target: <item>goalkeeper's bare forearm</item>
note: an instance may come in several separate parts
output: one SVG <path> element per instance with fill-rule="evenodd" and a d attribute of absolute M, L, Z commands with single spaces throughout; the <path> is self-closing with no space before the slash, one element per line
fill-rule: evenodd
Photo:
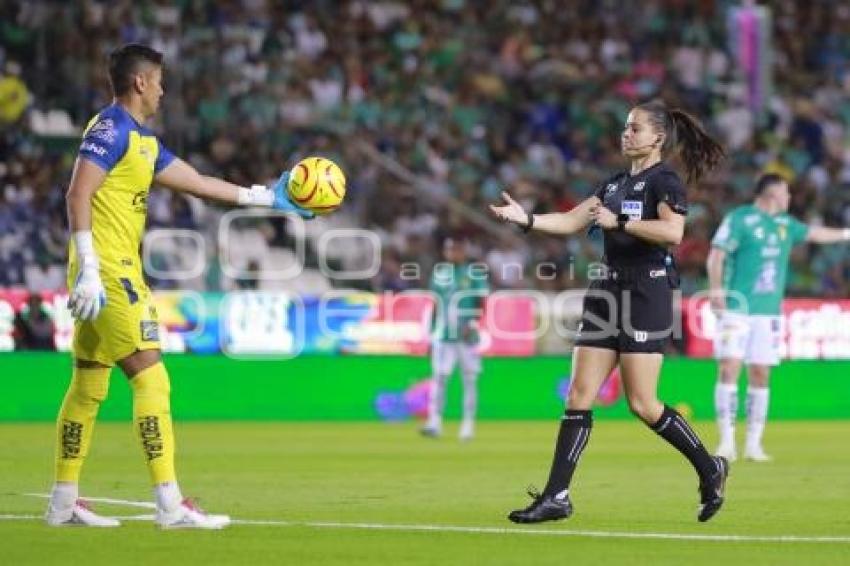
<path fill-rule="evenodd" d="M 175 191 L 187 193 L 200 198 L 235 205 L 245 205 L 252 204 L 248 191 L 252 190 L 218 178 L 201 174 L 192 166 L 181 159 L 175 158 L 173 162 L 160 172 L 156 177 L 156 182 Z M 265 197 L 268 202 L 256 203 L 271 207 L 271 195 Z"/>
<path fill-rule="evenodd" d="M 100 188 L 106 176 L 106 172 L 97 165 L 86 159 L 78 158 L 75 164 L 70 185 L 66 195 L 67 214 L 71 233 L 83 231 L 92 231 L 92 199 L 96 191 Z"/>

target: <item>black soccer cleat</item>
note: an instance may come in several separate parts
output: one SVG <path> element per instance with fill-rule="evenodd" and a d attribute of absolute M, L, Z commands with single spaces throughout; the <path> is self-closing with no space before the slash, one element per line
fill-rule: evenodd
<path fill-rule="evenodd" d="M 720 456 L 715 456 L 714 459 L 717 466 L 717 470 L 713 475 L 708 482 L 701 483 L 699 489 L 701 500 L 698 515 L 698 521 L 705 522 L 712 518 L 720 509 L 724 501 L 724 495 L 726 483 L 729 473 L 729 464 L 727 458 Z"/>
<path fill-rule="evenodd" d="M 427 426 L 423 426 L 419 431 L 420 435 L 428 438 L 432 438 L 436 439 L 441 436 L 441 430 L 435 427 Z"/>
<path fill-rule="evenodd" d="M 524 509 L 515 510 L 509 513 L 508 519 L 515 523 L 536 523 L 555 520 L 565 519 L 571 516 L 573 512 L 573 506 L 568 495 L 561 499 L 557 499 L 552 495 L 540 494 L 533 489 L 529 489 L 528 494 L 533 500 L 531 504 Z"/>

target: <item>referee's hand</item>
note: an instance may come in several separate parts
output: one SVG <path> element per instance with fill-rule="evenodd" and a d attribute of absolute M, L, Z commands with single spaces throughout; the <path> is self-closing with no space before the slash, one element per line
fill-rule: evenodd
<path fill-rule="evenodd" d="M 590 217 L 594 224 L 606 230 L 612 230 L 617 228 L 617 216 L 607 208 L 601 205 L 596 205 L 590 209 Z"/>
<path fill-rule="evenodd" d="M 513 199 L 507 191 L 503 191 L 501 195 L 505 204 L 501 206 L 489 205 L 490 210 L 497 219 L 506 222 L 510 222 L 521 225 L 525 225 L 528 221 L 528 216 L 520 204 Z"/>

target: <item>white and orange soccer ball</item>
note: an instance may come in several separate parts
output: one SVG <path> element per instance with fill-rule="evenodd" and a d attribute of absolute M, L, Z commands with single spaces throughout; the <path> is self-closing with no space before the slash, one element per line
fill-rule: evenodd
<path fill-rule="evenodd" d="M 343 202 L 346 192 L 346 182 L 345 175 L 337 164 L 327 158 L 319 157 L 308 157 L 298 162 L 291 170 L 288 185 L 288 192 L 291 199 L 294 203 L 319 215 L 329 214 L 337 209 Z"/>

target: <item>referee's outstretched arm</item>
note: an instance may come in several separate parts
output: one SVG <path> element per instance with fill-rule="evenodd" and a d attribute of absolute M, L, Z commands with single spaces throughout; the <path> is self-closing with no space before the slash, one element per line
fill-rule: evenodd
<path fill-rule="evenodd" d="M 569 235 L 584 230 L 592 222 L 591 211 L 602 203 L 597 196 L 593 196 L 583 201 L 573 209 L 565 213 L 552 213 L 535 215 L 531 213 L 526 213 L 520 204 L 513 199 L 507 191 L 502 191 L 502 197 L 505 203 L 503 206 L 490 205 L 490 210 L 499 220 L 516 224 L 522 227 L 527 231 L 531 229 L 557 235 Z"/>
<path fill-rule="evenodd" d="M 517 224 L 527 231 L 531 229 L 557 235 L 569 235 L 584 230 L 591 222 L 606 230 L 617 228 L 617 216 L 605 207 L 597 196 L 590 197 L 568 212 L 564 213 L 533 214 L 525 211 L 505 190 L 501 196 L 506 204 L 500 206 L 490 205 L 491 212 L 500 220 Z M 678 245 L 684 236 L 685 216 L 674 211 L 664 202 L 658 204 L 658 220 L 629 220 L 624 224 L 624 231 L 643 240 L 663 245 Z"/>

